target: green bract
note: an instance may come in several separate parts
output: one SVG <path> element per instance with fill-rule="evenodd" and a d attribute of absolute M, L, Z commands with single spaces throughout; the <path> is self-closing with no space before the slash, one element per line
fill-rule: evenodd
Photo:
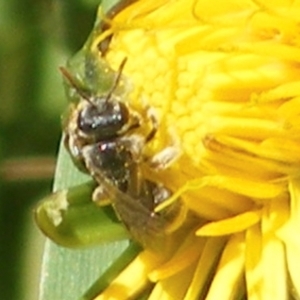
<path fill-rule="evenodd" d="M 104 60 L 100 58 L 99 54 L 94 52 L 90 48 L 90 42 L 88 41 L 84 47 L 79 51 L 68 61 L 67 65 L 67 69 L 72 75 L 76 81 L 76 85 L 83 91 L 85 91 L 89 96 L 90 94 L 97 95 L 102 95 L 110 91 L 114 81 L 115 76 L 115 72 L 110 67 Z M 66 86 L 66 94 L 69 101 L 76 103 L 80 100 L 78 93 L 75 93 L 74 89 L 68 83 Z"/>
<path fill-rule="evenodd" d="M 35 218 L 37 223 L 44 234 L 58 244 L 67 247 L 77 247 L 93 245 L 106 242 L 128 238 L 127 232 L 117 219 L 111 206 L 103 207 L 97 206 L 91 199 L 95 185 L 92 181 L 91 183 L 87 183 L 65 190 L 59 191 L 45 198 L 35 211 Z"/>

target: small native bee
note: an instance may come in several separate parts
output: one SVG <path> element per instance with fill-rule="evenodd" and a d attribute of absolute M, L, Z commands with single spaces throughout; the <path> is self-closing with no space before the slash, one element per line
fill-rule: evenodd
<path fill-rule="evenodd" d="M 139 129 L 145 123 L 141 116 L 126 103 L 122 97 L 125 93 L 117 94 L 117 88 L 125 82 L 122 78 L 122 72 L 127 59 L 124 59 L 121 64 L 109 91 L 105 93 L 98 94 L 96 90 L 86 89 L 78 81 L 66 68 L 61 68 L 62 73 L 73 93 L 79 97 L 79 101 L 72 108 L 64 129 L 65 135 L 65 145 L 71 156 L 80 168 L 91 175 L 99 186 L 95 190 L 93 194 L 93 200 L 100 203 L 106 199 L 110 200 L 119 218 L 125 225 L 134 239 L 144 245 L 148 245 L 152 237 L 160 235 L 176 215 L 178 208 L 173 206 L 159 213 L 154 212 L 155 207 L 160 203 L 170 197 L 171 191 L 159 183 L 146 179 L 143 174 L 141 166 L 144 160 L 143 150 L 145 146 L 155 135 L 158 127 L 156 119 L 149 108 L 148 118 L 146 122 L 151 123 L 151 128 L 147 134 L 140 133 Z M 171 154 L 168 159 L 172 160 L 176 155 Z M 165 164 L 165 152 L 162 156 Z M 97 72 L 96 69 L 89 72 Z"/>

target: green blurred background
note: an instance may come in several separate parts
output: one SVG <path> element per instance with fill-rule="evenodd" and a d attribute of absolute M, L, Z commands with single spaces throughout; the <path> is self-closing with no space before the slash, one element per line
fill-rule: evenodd
<path fill-rule="evenodd" d="M 60 135 L 60 116 L 67 104 L 64 95 L 58 67 L 64 64 L 67 58 L 81 47 L 92 28 L 99 0 L 42 0 L 38 1 L 30 0 L 0 0 L 0 216 L 1 227 L 0 238 L 0 299 L 19 300 L 37 300 L 37 291 L 39 272 L 41 263 L 44 239 L 35 227 L 32 216 L 32 209 L 36 202 L 51 191 L 52 181 Z"/>

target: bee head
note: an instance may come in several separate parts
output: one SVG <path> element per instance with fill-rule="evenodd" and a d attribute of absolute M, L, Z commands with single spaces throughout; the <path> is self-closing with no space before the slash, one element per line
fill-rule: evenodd
<path fill-rule="evenodd" d="M 120 81 L 123 68 L 126 62 L 125 58 L 120 65 L 115 81 L 109 92 L 106 94 L 98 96 L 82 88 L 68 70 L 62 67 L 60 69 L 63 75 L 67 80 L 68 82 L 75 90 L 81 98 L 81 100 L 86 102 L 85 105 L 81 106 L 80 110 L 78 114 L 77 125 L 80 131 L 85 135 L 91 138 L 96 142 L 116 137 L 124 126 L 129 122 L 130 116 L 129 110 L 125 103 L 121 101 L 120 97 L 115 95 L 114 93 Z"/>
<path fill-rule="evenodd" d="M 118 101 L 112 96 L 110 101 L 106 101 L 105 97 L 96 98 L 92 103 L 88 103 L 79 113 L 77 121 L 78 127 L 84 134 L 93 138 L 97 142 L 102 140 L 116 137 L 124 125 L 126 125 L 129 119 L 129 111 L 127 106 L 122 102 Z"/>

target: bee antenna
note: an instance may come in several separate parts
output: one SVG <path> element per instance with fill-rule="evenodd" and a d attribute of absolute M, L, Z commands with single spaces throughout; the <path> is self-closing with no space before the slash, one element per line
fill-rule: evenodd
<path fill-rule="evenodd" d="M 79 87 L 78 84 L 74 78 L 68 70 L 64 67 L 59 67 L 59 69 L 62 74 L 67 80 L 72 87 L 76 90 L 81 97 L 92 105 L 94 106 L 94 103 L 92 103 L 87 92 L 86 92 Z"/>
<path fill-rule="evenodd" d="M 123 70 L 125 65 L 127 61 L 127 57 L 125 57 L 122 61 L 118 69 L 116 78 L 110 91 L 107 95 L 106 99 L 107 103 L 110 99 L 113 93 L 117 87 L 120 81 Z"/>

